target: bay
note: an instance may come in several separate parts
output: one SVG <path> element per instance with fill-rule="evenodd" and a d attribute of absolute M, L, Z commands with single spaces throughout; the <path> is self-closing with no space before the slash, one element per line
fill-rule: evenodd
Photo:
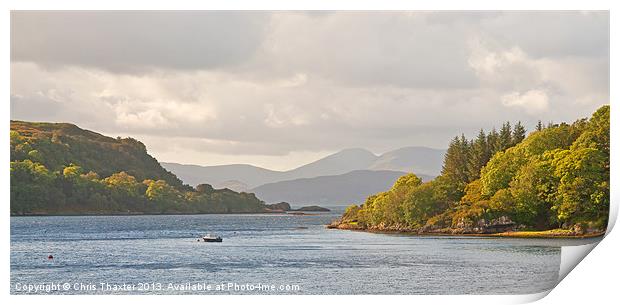
<path fill-rule="evenodd" d="M 525 239 L 417 236 L 401 234 L 381 234 L 327 229 L 323 226 L 338 217 L 339 213 L 322 213 L 315 215 L 257 214 L 225 215 L 69 216 L 11 217 L 11 294 L 299 294 L 517 294 L 536 293 L 552 288 L 557 282 L 560 263 L 560 247 L 567 244 L 584 242 L 548 239 Z M 223 243 L 198 242 L 198 237 L 210 232 L 222 235 Z"/>

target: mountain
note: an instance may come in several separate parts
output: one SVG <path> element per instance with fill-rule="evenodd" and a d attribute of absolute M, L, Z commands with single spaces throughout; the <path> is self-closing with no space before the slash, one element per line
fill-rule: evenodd
<path fill-rule="evenodd" d="M 388 190 L 399 177 L 403 176 L 406 172 L 381 170 L 377 171 L 371 170 L 357 170 L 338 175 L 322 176 L 310 178 L 303 178 L 266 184 L 250 190 L 259 198 L 267 202 L 276 202 L 285 201 L 297 205 L 311 204 L 330 205 L 342 205 L 354 203 L 362 203 L 368 195 L 378 192 Z M 427 181 L 433 177 L 422 175 L 420 178 Z"/>
<path fill-rule="evenodd" d="M 228 188 L 226 189 L 234 190 L 240 192 L 245 192 L 249 190 L 249 186 L 246 184 L 240 181 L 236 180 L 228 180 L 223 182 L 213 185 L 214 188 L 219 189 L 223 189 Z"/>
<path fill-rule="evenodd" d="M 303 178 L 308 178 L 320 176 L 336 175 L 362 169 L 366 169 L 374 163 L 378 157 L 371 152 L 367 150 L 359 148 L 354 148 L 352 149 L 346 149 L 313 162 L 283 173 L 281 180 L 285 180 Z"/>
<path fill-rule="evenodd" d="M 208 185 L 200 185 L 195 188 L 184 184 L 173 174 L 164 169 L 155 158 L 149 155 L 144 144 L 133 138 L 112 138 L 65 123 L 42 123 L 10 121 L 10 215 L 125 214 L 231 213 L 255 213 L 268 212 L 263 202 L 250 193 L 238 193 L 228 189 L 215 189 Z"/>
<path fill-rule="evenodd" d="M 375 170 L 389 170 L 411 172 L 418 174 L 424 174 L 433 176 L 437 176 L 441 171 L 445 150 L 422 147 L 404 147 L 399 149 L 387 152 L 383 154 L 368 167 L 368 169 Z"/>
<path fill-rule="evenodd" d="M 240 164 L 213 166 L 188 165 L 173 163 L 161 163 L 165 168 L 175 173 L 186 183 L 193 185 L 201 183 L 208 183 L 217 188 L 225 186 L 237 191 L 244 191 L 248 188 L 255 188 L 261 185 L 275 182 L 322 176 L 339 175 L 358 170 L 384 170 L 408 172 L 412 171 L 419 175 L 436 176 L 440 173 L 445 150 L 422 147 L 404 147 L 378 156 L 367 150 L 358 148 L 346 149 L 300 167 L 287 171 L 275 171 L 245 164 Z"/>
<path fill-rule="evenodd" d="M 217 188 L 230 181 L 237 181 L 251 188 L 262 184 L 279 180 L 283 173 L 245 164 L 239 164 L 212 166 L 203 166 L 161 162 L 162 166 L 178 175 L 184 182 L 190 185 L 197 185 L 203 183 L 207 183 L 212 185 Z"/>

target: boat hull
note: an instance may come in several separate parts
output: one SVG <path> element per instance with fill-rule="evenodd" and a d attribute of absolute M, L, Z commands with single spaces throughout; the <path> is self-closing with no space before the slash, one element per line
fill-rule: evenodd
<path fill-rule="evenodd" d="M 206 242 L 222 242 L 222 238 L 203 238 L 203 241 Z"/>

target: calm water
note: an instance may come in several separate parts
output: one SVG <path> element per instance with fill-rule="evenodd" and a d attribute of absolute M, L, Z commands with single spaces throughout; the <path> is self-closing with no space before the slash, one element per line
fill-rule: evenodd
<path fill-rule="evenodd" d="M 320 294 L 463 294 L 478 293 L 485 294 L 536 293 L 553 287 L 558 277 L 560 254 L 559 241 L 547 240 L 438 237 L 419 237 L 403 235 L 367 233 L 325 229 L 323 225 L 336 218 L 337 213 L 317 216 L 254 215 L 109 216 L 51 217 L 11 217 L 11 292 L 15 294 L 25 293 L 26 285 L 48 284 L 49 293 L 77 294 L 108 293 L 148 293 L 171 294 L 187 293 Z M 197 242 L 197 237 L 208 232 L 216 232 L 224 238 L 224 243 Z M 122 284 L 135 285 L 133 291 L 117 290 Z M 257 285 L 274 285 L 275 289 L 264 286 L 260 291 Z M 226 290 L 214 290 L 222 283 Z M 193 285 L 193 290 L 180 290 Z M 54 260 L 46 259 L 52 253 Z M 56 288 L 49 283 L 60 284 Z M 68 282 L 70 287 L 61 285 Z"/>

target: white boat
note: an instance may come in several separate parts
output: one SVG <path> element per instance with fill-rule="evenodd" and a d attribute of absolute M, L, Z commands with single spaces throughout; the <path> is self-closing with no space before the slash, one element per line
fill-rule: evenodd
<path fill-rule="evenodd" d="M 202 237 L 202 238 L 204 242 L 222 242 L 222 237 L 219 236 L 214 234 L 208 234 Z"/>

